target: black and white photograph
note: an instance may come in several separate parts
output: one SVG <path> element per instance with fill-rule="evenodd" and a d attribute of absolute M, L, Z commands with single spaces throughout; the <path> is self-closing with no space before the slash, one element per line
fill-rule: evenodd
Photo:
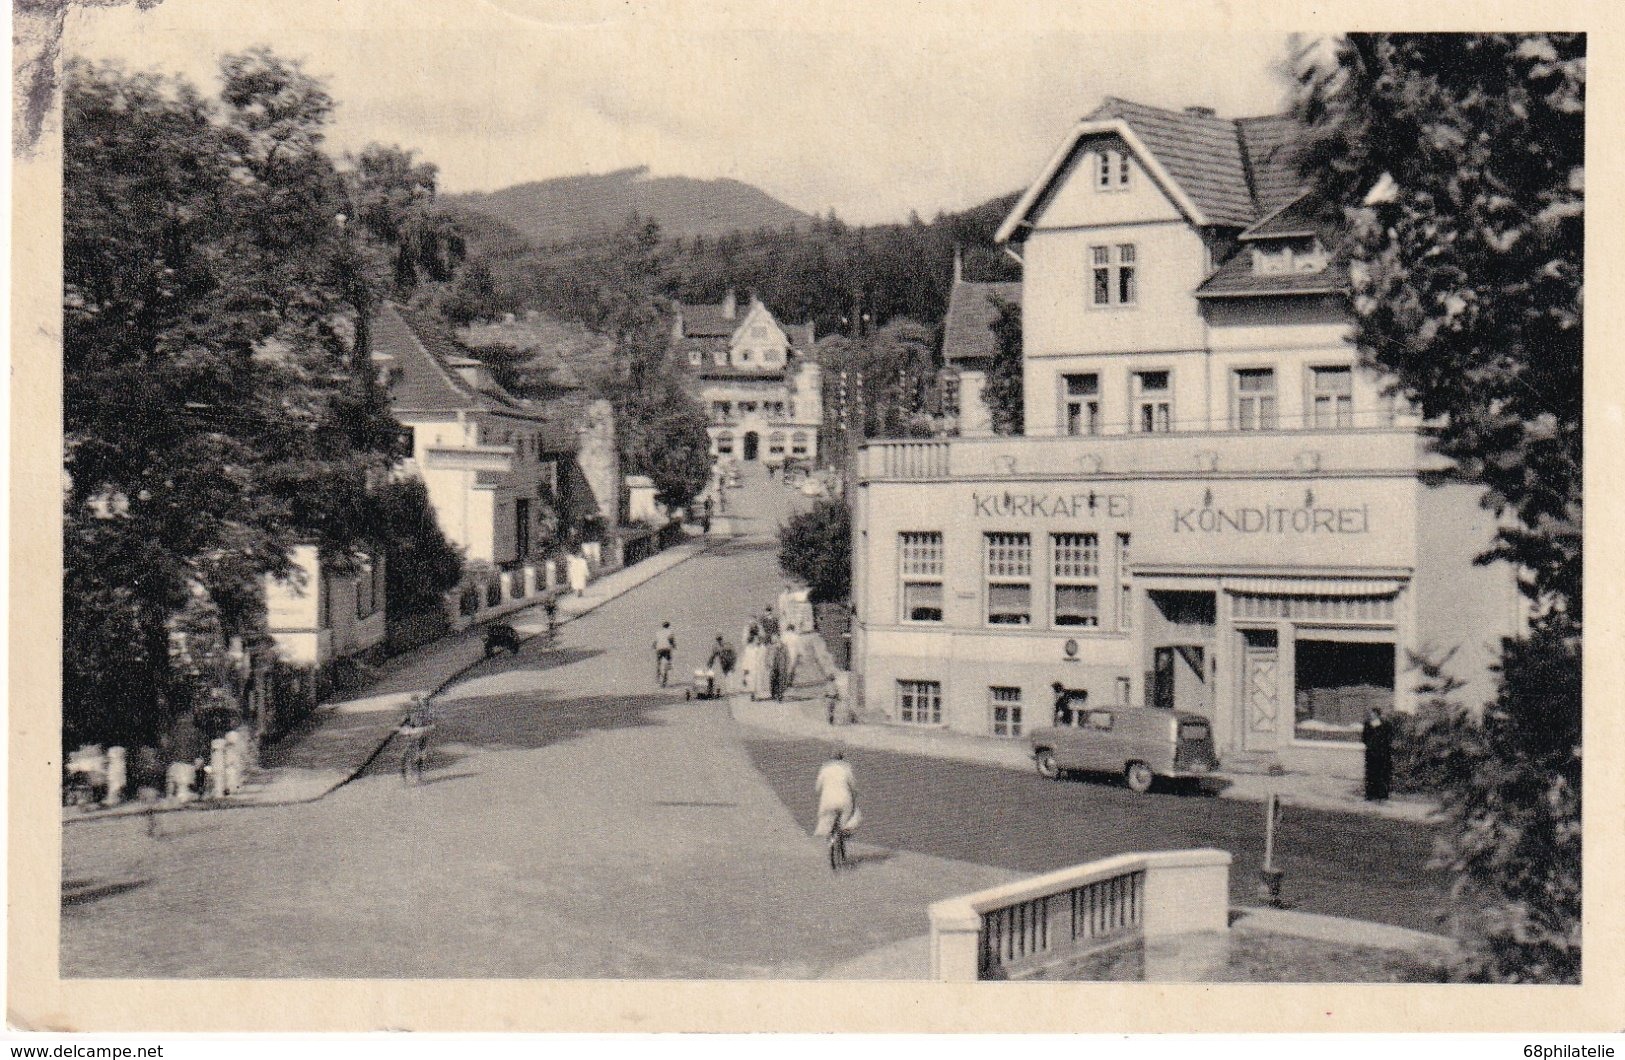
<path fill-rule="evenodd" d="M 13 332 L 40 347 L 12 385 L 14 417 L 31 417 L 31 473 L 13 469 L 12 629 L 37 647 L 13 658 L 12 757 L 51 788 L 12 809 L 12 864 L 49 902 L 10 955 L 15 1025 L 60 1030 L 704 1029 L 716 997 L 756 998 L 726 1029 L 1618 1030 L 1618 916 L 1592 842 L 1619 822 L 1607 801 L 1582 828 L 1582 746 L 1618 753 L 1619 719 L 1582 714 L 1587 396 L 1584 315 L 1587 30 L 1571 13 L 1469 32 L 1319 24 L 1275 25 L 1102 5 L 359 0 L 58 2 L 15 4 Z M 419 986 L 457 979 L 463 1008 Z M 809 982 L 863 993 L 773 994 Z"/>

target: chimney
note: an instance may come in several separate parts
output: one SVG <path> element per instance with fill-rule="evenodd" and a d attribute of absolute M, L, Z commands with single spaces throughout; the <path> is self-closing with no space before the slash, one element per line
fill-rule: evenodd
<path fill-rule="evenodd" d="M 1216 112 L 1214 108 L 1205 106 L 1187 106 L 1184 112 L 1195 116 L 1211 118 L 1216 116 Z"/>
<path fill-rule="evenodd" d="M 954 250 L 954 263 L 953 278 L 955 286 L 963 282 L 963 264 L 962 245 L 956 244 Z"/>
<path fill-rule="evenodd" d="M 722 313 L 725 319 L 731 320 L 735 318 L 737 310 L 737 304 L 735 292 L 731 287 L 724 298 L 722 305 Z"/>

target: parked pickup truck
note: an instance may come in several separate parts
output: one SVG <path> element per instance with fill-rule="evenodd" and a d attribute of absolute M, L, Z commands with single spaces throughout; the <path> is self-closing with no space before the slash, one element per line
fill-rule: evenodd
<path fill-rule="evenodd" d="M 1071 771 L 1121 774 L 1130 790 L 1143 794 L 1157 778 L 1189 780 L 1205 777 L 1220 768 L 1209 721 L 1200 714 L 1145 708 L 1115 706 L 1077 710 L 1073 725 L 1041 728 L 1032 732 L 1029 739 L 1038 773 L 1054 780 Z"/>

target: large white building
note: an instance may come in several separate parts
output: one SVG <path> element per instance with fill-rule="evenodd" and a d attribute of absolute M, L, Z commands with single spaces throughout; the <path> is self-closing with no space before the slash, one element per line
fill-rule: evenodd
<path fill-rule="evenodd" d="M 1011 738 L 1050 719 L 1052 681 L 1087 694 L 1090 706 L 1192 710 L 1211 717 L 1222 754 L 1317 770 L 1349 769 L 1366 708 L 1414 706 L 1413 653 L 1454 653 L 1451 669 L 1482 694 L 1498 637 L 1515 630 L 1523 614 L 1510 570 L 1472 564 L 1495 529 L 1471 487 L 1424 485 L 1420 472 L 1436 467 L 1416 418 L 1386 395 L 1382 380 L 1361 366 L 1347 317 L 1346 273 L 1301 197 L 1291 155 L 1295 126 L 1288 116 L 1227 120 L 1201 108 L 1173 112 L 1112 99 L 1072 129 L 997 234 L 1023 262 L 1025 436 L 872 442 L 862 451 L 855 494 L 854 649 L 869 717 Z"/>
<path fill-rule="evenodd" d="M 754 297 L 742 308 L 731 290 L 720 304 L 678 304 L 671 340 L 680 358 L 688 364 L 696 382 L 697 395 L 708 416 L 712 455 L 779 465 L 787 459 L 810 460 L 817 456 L 822 418 L 822 386 L 820 369 L 813 355 L 813 326 L 781 324 L 764 304 Z"/>

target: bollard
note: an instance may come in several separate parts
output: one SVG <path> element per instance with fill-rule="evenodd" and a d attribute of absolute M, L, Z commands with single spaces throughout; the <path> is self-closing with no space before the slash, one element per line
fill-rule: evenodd
<path fill-rule="evenodd" d="M 170 765 L 168 773 L 168 784 L 167 797 L 179 803 L 186 803 L 192 800 L 196 778 L 196 770 L 193 763 L 176 761 Z"/>
<path fill-rule="evenodd" d="M 116 746 L 108 749 L 106 778 L 107 788 L 103 804 L 110 807 L 118 805 L 122 801 L 128 778 L 127 772 L 126 749 Z"/>
<path fill-rule="evenodd" d="M 236 794 L 241 787 L 244 761 L 244 750 L 241 731 L 234 729 L 227 733 L 225 740 L 224 784 L 225 794 Z"/>
<path fill-rule="evenodd" d="M 212 798 L 223 798 L 226 793 L 225 763 L 226 757 L 226 743 L 224 739 L 216 738 L 211 743 L 209 766 L 211 783 L 209 789 Z"/>

